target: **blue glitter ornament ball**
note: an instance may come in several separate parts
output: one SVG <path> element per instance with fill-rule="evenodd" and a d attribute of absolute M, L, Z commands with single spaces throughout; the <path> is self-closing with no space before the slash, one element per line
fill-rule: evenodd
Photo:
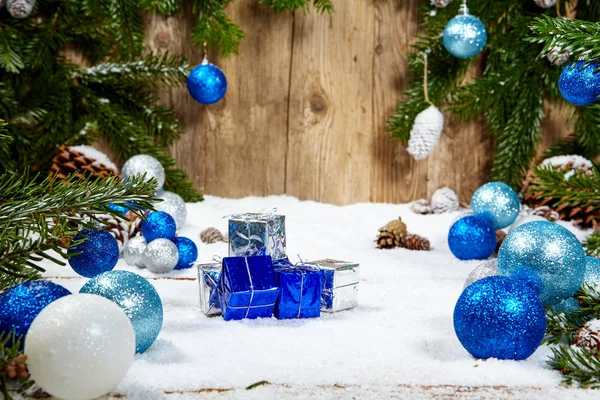
<path fill-rule="evenodd" d="M 17 338 L 26 334 L 31 324 L 35 318 L 48 304 L 57 299 L 71 294 L 71 292 L 65 288 L 52 282 L 40 280 L 36 280 L 20 284 L 13 287 L 0 294 L 0 332 L 9 332 L 14 329 Z M 21 349 L 24 343 L 21 342 Z"/>
<path fill-rule="evenodd" d="M 533 275 L 538 276 L 542 283 L 540 297 L 544 306 L 552 306 L 573 295 L 579 288 L 583 281 L 586 268 L 586 260 L 583 248 L 578 239 L 567 229 L 557 224 L 546 221 L 534 221 L 520 226 L 509 233 L 501 245 L 498 255 L 498 268 L 501 275 L 513 276 L 517 278 Z"/>
<path fill-rule="evenodd" d="M 186 237 L 179 236 L 173 240 L 173 241 L 177 247 L 179 255 L 179 260 L 174 269 L 186 269 L 192 267 L 194 263 L 198 257 L 198 252 L 197 247 L 194 242 L 190 239 Z"/>
<path fill-rule="evenodd" d="M 187 79 L 187 87 L 190 94 L 198 103 L 207 105 L 216 103 L 224 97 L 227 89 L 227 81 L 225 76 L 221 69 L 205 60 L 204 60 L 202 64 L 192 69 Z"/>
<path fill-rule="evenodd" d="M 87 293 L 99 295 L 108 299 L 120 306 L 131 321 L 136 335 L 136 353 L 142 353 L 148 349 L 157 337 L 161 329 L 163 320 L 163 309 L 161 300 L 156 290 L 146 279 L 132 272 L 116 270 L 104 273 L 90 280 L 81 288 L 80 293 Z"/>
<path fill-rule="evenodd" d="M 600 65 L 594 62 L 585 67 L 586 61 L 578 61 L 565 67 L 562 72 L 559 79 L 559 88 L 562 95 L 567 101 L 575 105 L 584 106 L 595 103 L 600 93 L 600 73 L 595 73 L 596 69 L 600 67 Z"/>
<path fill-rule="evenodd" d="M 480 214 L 489 212 L 493 220 L 495 230 L 504 228 L 514 223 L 518 216 L 520 209 L 520 203 L 517 193 L 509 186 L 501 182 L 490 182 L 478 188 L 472 197 L 471 204 L 471 208 L 474 214 Z"/>
<path fill-rule="evenodd" d="M 73 242 L 88 238 L 85 241 L 77 245 L 71 244 L 67 254 L 82 253 L 69 258 L 68 262 L 75 272 L 84 277 L 91 278 L 104 272 L 112 270 L 118 262 L 119 256 L 119 250 L 117 241 L 108 231 L 100 230 L 83 229 L 73 238 Z"/>
<path fill-rule="evenodd" d="M 496 246 L 497 239 L 491 218 L 486 214 L 484 215 L 473 215 L 464 217 L 455 222 L 450 229 L 448 236 L 448 244 L 452 253 L 459 259 L 464 260 L 485 259 L 494 253 Z"/>
<path fill-rule="evenodd" d="M 455 57 L 463 59 L 471 58 L 482 52 L 487 40 L 487 32 L 485 27 L 481 20 L 474 16 L 469 14 L 461 14 L 450 20 L 446 26 L 443 33 L 443 43 L 448 52 Z"/>
<path fill-rule="evenodd" d="M 594 286 L 600 284 L 600 259 L 594 257 L 586 256 L 586 267 L 584 277 L 584 284 L 588 284 Z"/>
<path fill-rule="evenodd" d="M 454 310 L 454 326 L 457 337 L 465 349 L 476 358 L 485 359 L 493 357 L 500 359 L 522 360 L 534 353 L 541 343 L 545 333 L 546 325 L 546 320 L 544 308 L 536 293 L 528 286 L 520 282 L 507 277 L 499 276 L 492 276 L 477 281 L 468 286 L 460 296 Z"/>
<path fill-rule="evenodd" d="M 142 233 L 148 243 L 159 238 L 163 238 L 171 240 L 175 237 L 176 231 L 176 223 L 172 216 L 165 212 L 160 211 L 150 213 L 142 223 L 141 227 Z"/>

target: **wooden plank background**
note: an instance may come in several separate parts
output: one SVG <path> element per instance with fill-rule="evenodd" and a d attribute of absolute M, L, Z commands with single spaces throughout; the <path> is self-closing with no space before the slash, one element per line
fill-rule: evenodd
<path fill-rule="evenodd" d="M 491 160 L 492 144 L 480 121 L 462 125 L 448 119 L 438 147 L 425 161 L 414 161 L 404 148 L 385 131 L 385 122 L 403 95 L 408 82 L 406 53 L 418 30 L 417 0 L 334 0 L 335 12 L 328 16 L 314 12 L 278 13 L 258 4 L 258 0 L 236 0 L 228 9 L 230 17 L 244 29 L 247 35 L 242 42 L 239 56 L 220 58 L 213 50 L 208 59 L 222 68 L 228 78 L 229 88 L 224 100 L 212 106 L 203 106 L 194 102 L 184 88 L 160 92 L 161 103 L 174 108 L 182 120 L 185 135 L 169 149 L 203 193 L 226 197 L 240 197 L 252 195 L 288 194 L 299 198 L 337 204 L 361 202 L 404 202 L 430 196 L 437 188 L 448 185 L 458 192 L 462 201 L 468 201 L 476 188 L 486 180 Z M 183 54 L 194 64 L 201 63 L 201 50 L 191 45 L 190 34 L 197 20 L 188 12 L 166 19 L 154 16 L 147 18 L 147 44 L 150 49 Z M 543 144 L 547 147 L 565 135 L 564 116 L 552 107 L 548 107 L 549 120 L 543 124 L 547 134 Z"/>

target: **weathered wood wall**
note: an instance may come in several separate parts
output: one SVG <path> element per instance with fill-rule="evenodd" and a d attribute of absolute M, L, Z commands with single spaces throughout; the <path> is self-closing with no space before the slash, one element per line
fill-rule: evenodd
<path fill-rule="evenodd" d="M 404 202 L 431 195 L 437 188 L 447 185 L 455 189 L 463 201 L 467 201 L 475 189 L 486 180 L 490 164 L 491 142 L 479 122 L 464 124 L 448 121 L 437 149 L 426 160 L 415 162 L 400 144 L 385 132 L 385 121 L 399 101 L 407 84 L 407 51 L 417 32 L 418 26 L 417 0 L 334 0 L 335 12 L 331 15 L 298 12 L 277 14 L 253 0 L 237 0 L 229 8 L 230 17 L 246 31 L 239 55 L 222 59 L 213 52 L 209 59 L 222 68 L 228 78 L 229 88 L 224 100 L 210 107 L 194 103 L 185 88 L 161 92 L 160 98 L 165 105 L 174 107 L 183 121 L 185 135 L 169 149 L 202 192 L 225 197 L 239 197 L 251 195 L 287 194 L 301 198 L 338 204 L 360 202 Z M 157 16 L 149 17 L 147 26 L 149 48 L 183 54 L 193 63 L 201 62 L 201 50 L 191 45 L 190 34 L 196 19 L 187 12 L 165 20 Z M 550 133 L 545 145 L 564 135 L 563 124 L 550 121 L 544 124 Z"/>

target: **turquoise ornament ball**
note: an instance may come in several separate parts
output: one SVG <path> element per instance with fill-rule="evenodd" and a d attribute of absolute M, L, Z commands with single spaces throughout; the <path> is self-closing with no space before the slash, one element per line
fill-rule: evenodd
<path fill-rule="evenodd" d="M 600 73 L 595 72 L 600 66 L 598 63 L 593 62 L 586 66 L 586 61 L 578 61 L 567 66 L 563 69 L 559 79 L 559 89 L 563 97 L 569 102 L 578 106 L 584 106 L 594 104 L 600 94 Z"/>
<path fill-rule="evenodd" d="M 487 32 L 485 27 L 479 18 L 469 14 L 461 14 L 450 20 L 446 26 L 443 33 L 443 43 L 447 51 L 456 58 L 466 59 L 474 57 L 482 51 L 487 41 Z"/>
<path fill-rule="evenodd" d="M 208 105 L 213 104 L 221 100 L 224 96 L 227 90 L 227 80 L 222 70 L 218 67 L 205 61 L 200 65 L 194 68 L 188 76 L 187 83 L 187 88 L 189 93 L 198 103 Z"/>
<path fill-rule="evenodd" d="M 492 218 L 495 231 L 496 230 L 504 228 L 514 223 L 518 216 L 520 209 L 520 202 L 517 193 L 511 187 L 504 183 L 500 182 L 490 182 L 477 189 L 472 198 L 471 203 L 471 208 L 474 214 L 478 214 L 489 213 Z"/>
<path fill-rule="evenodd" d="M 588 284 L 592 286 L 600 285 L 600 259 L 594 257 L 586 256 L 586 268 L 584 276 L 584 284 Z"/>

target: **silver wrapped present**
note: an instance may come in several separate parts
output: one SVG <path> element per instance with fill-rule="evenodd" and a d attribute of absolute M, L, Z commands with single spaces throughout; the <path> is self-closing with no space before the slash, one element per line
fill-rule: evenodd
<path fill-rule="evenodd" d="M 229 257 L 239 256 L 243 257 L 256 256 L 265 256 L 270 255 L 273 260 L 278 260 L 286 257 L 286 245 L 285 216 L 272 213 L 263 214 L 255 213 L 248 213 L 244 214 L 236 214 L 229 217 Z"/>
<path fill-rule="evenodd" d="M 220 279 L 222 268 L 220 263 L 213 262 L 213 263 L 200 264 L 197 266 L 198 270 L 200 301 L 200 306 L 203 313 L 208 316 L 218 315 L 221 313 L 219 300 L 218 285 Z"/>
<path fill-rule="evenodd" d="M 359 263 L 348 262 L 330 259 L 325 259 L 304 263 L 307 265 L 311 265 L 320 269 L 322 274 L 321 309 L 322 312 L 336 312 L 353 308 L 358 305 Z"/>

